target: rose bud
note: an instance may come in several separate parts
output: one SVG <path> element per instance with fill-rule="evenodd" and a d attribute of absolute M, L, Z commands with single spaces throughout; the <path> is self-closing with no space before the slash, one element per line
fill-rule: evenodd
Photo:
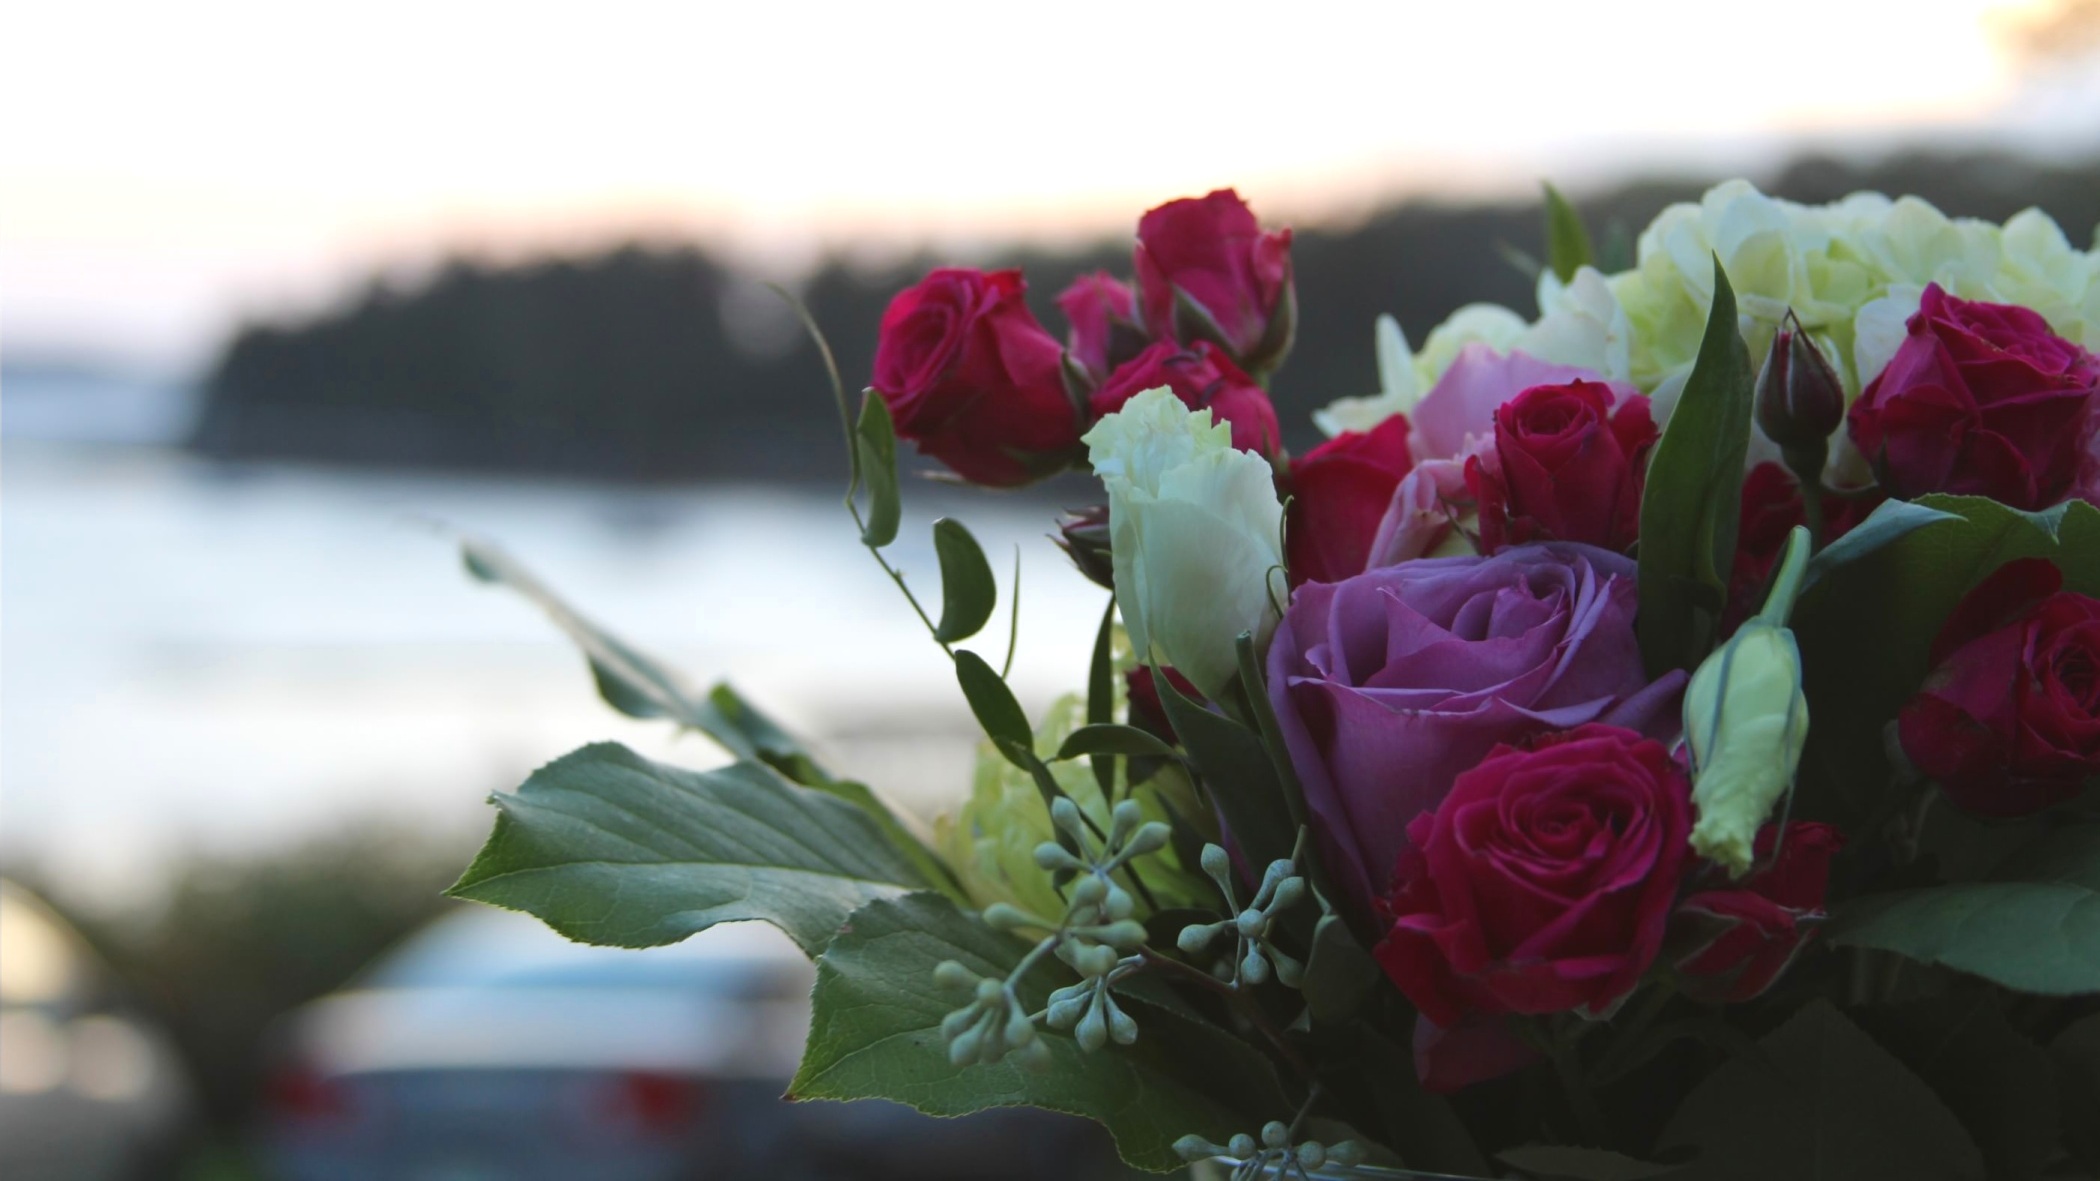
<path fill-rule="evenodd" d="M 1134 259 L 1145 325 L 1155 338 L 1187 343 L 1206 339 L 1222 346 L 1248 372 L 1267 373 L 1281 364 L 1294 336 L 1295 302 L 1290 254 L 1291 230 L 1263 232 L 1251 210 L 1232 189 L 1221 189 L 1204 197 L 1175 200 L 1148 211 L 1140 221 Z"/>
<path fill-rule="evenodd" d="M 1069 357 L 1080 365 L 1092 382 L 1099 383 L 1120 365 L 1136 356 L 1149 342 L 1137 319 L 1135 297 L 1129 285 L 1102 270 L 1075 279 L 1055 300 L 1070 325 L 1067 349 Z"/>
<path fill-rule="evenodd" d="M 1687 857 L 1689 807 L 1684 776 L 1662 743 L 1616 727 L 1593 724 L 1539 738 L 1531 749 L 1502 746 L 1458 778 L 1439 807 L 1412 820 L 1388 905 L 1391 926 L 1373 954 L 1396 985 L 1430 1022 L 1449 1030 L 1477 1014 L 1609 1013 L 1638 983 L 1660 950 Z"/>
<path fill-rule="evenodd" d="M 1231 425 L 1232 447 L 1266 456 L 1274 453 L 1280 445 L 1280 429 L 1269 396 L 1217 348 L 1206 341 L 1198 341 L 1184 348 L 1165 341 L 1154 344 L 1120 367 L 1090 396 L 1089 408 L 1096 419 L 1120 411 L 1133 396 L 1147 389 L 1168 388 L 1190 410 L 1210 410 L 1217 420 Z"/>
<path fill-rule="evenodd" d="M 2062 572 L 2046 559 L 2010 561 L 1968 593 L 1946 621 L 1929 654 L 1932 666 L 1920 690 L 1898 714 L 1898 735 L 1904 754 L 1919 772 L 1936 781 L 1955 805 L 1978 815 L 2003 818 L 2024 816 L 2076 795 L 2087 778 L 2100 772 L 2100 600 L 2061 590 Z"/>
<path fill-rule="evenodd" d="M 2100 479 L 2086 453 L 2096 388 L 2100 388 L 2100 361 L 2078 345 L 2054 334 L 2042 317 L 2023 307 L 1955 299 L 1935 284 L 1925 288 L 1919 311 L 1908 320 L 1905 342 L 1854 403 L 1847 422 L 1852 437 L 1888 494 L 1905 500 L 1933 492 L 1986 496 L 2016 509 L 2039 510 L 2074 495 L 2100 501 Z"/>
<path fill-rule="evenodd" d="M 1696 943 L 1677 960 L 1679 988 L 1697 1002 L 1711 1004 L 1743 1003 L 1764 993 L 1793 961 L 1826 915 L 1823 909 L 1832 857 L 1844 847 L 1844 836 L 1832 826 L 1811 822 L 1790 823 L 1775 856 L 1773 848 L 1776 828 L 1768 825 L 1757 837 L 1756 856 L 1763 866 L 1735 888 L 1697 891 L 1682 901 L 1672 922 L 1674 942 L 1680 931 L 1697 933 Z"/>
<path fill-rule="evenodd" d="M 1113 589 L 1113 569 L 1109 527 L 1109 509 L 1106 504 L 1075 510 L 1069 510 L 1058 519 L 1058 534 L 1053 539 L 1066 553 L 1078 570 L 1091 581 L 1105 588 Z"/>
<path fill-rule="evenodd" d="M 1684 698 L 1685 739 L 1689 750 L 1698 818 L 1690 837 L 1692 848 L 1739 877 L 1750 868 L 1755 837 L 1780 797 L 1791 787 L 1807 735 L 1809 719 L 1797 642 L 1783 622 L 1790 612 L 1808 559 L 1807 529 L 1796 526 L 1763 611 L 1743 623 L 1720 648 L 1709 654 L 1693 675 Z"/>
<path fill-rule="evenodd" d="M 1767 437 L 1785 449 L 1821 448 L 1844 419 L 1845 393 L 1836 372 L 1790 310 L 1772 343 L 1757 383 L 1755 397 L 1756 421 Z"/>
<path fill-rule="evenodd" d="M 893 415 L 896 432 L 973 483 L 1000 487 L 1025 484 L 1067 467 L 1079 457 L 1080 418 L 1063 382 L 1062 348 L 1036 320 L 1023 300 L 1024 284 L 1019 272 L 942 268 L 894 297 L 883 316 L 872 384 Z"/>
<path fill-rule="evenodd" d="M 1178 737 L 1164 708 L 1152 666 L 1139 665 L 1126 673 L 1129 724 L 1150 733 L 1170 744 L 1178 744 Z M 1171 667 L 1162 666 L 1160 670 L 1177 692 L 1190 701 L 1202 701 L 1203 697 L 1193 684 Z"/>
<path fill-rule="evenodd" d="M 1407 417 L 1394 414 L 1367 432 L 1346 432 L 1295 459 L 1290 466 L 1290 498 L 1287 508 L 1286 544 L 1292 582 L 1335 582 L 1365 570 L 1371 546 L 1400 482 L 1412 467 Z"/>
<path fill-rule="evenodd" d="M 1496 409 L 1494 450 L 1468 459 L 1465 470 L 1467 486 L 1480 508 L 1480 542 L 1488 552 L 1513 544 L 1547 540 L 1578 542 L 1624 552 L 1637 540 L 1647 455 L 1659 436 L 1645 397 L 1632 396 L 1613 409 L 1614 391 L 1604 383 L 1578 380 L 1528 388 Z"/>

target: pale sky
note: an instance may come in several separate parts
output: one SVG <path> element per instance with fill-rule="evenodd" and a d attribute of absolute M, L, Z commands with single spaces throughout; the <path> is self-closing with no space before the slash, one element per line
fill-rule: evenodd
<path fill-rule="evenodd" d="M 1745 166 L 1804 142 L 1843 146 L 1931 137 L 2021 141 L 2058 155 L 2100 149 L 2100 89 L 2091 64 L 2020 79 L 1992 31 L 2035 0 L 1628 0 L 1368 4 L 906 3 L 562 4 L 244 0 L 138 3 L 14 0 L 0 8 L 0 348 L 102 347 L 164 364 L 198 364 L 243 315 L 290 315 L 333 298 L 374 267 L 410 267 L 454 246 L 510 253 L 586 246 L 637 232 L 700 237 L 779 270 L 847 240 L 895 249 L 929 240 L 958 250 L 1015 233 L 1063 239 L 1123 227 L 1157 201 L 1234 183 L 1271 222 L 1337 216 L 1407 192 L 1513 192 L 1549 175 L 1578 188 L 1640 168 Z"/>

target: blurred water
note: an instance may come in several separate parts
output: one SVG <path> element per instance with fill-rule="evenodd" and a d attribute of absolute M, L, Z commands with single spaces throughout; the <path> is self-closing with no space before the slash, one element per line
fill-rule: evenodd
<path fill-rule="evenodd" d="M 434 826 L 482 826 L 486 792 L 512 787 L 533 767 L 591 739 L 614 738 L 655 757 L 697 765 L 719 760 L 706 741 L 619 717 L 596 700 L 581 661 L 529 605 L 465 578 L 438 523 L 496 540 L 607 627 L 705 681 L 724 674 L 851 769 L 923 814 L 964 790 L 974 732 L 944 658 L 863 550 L 832 492 L 750 487 L 665 491 L 280 467 L 224 469 L 161 447 L 112 444 L 154 436 L 134 421 L 82 425 L 44 407 L 18 381 L 6 388 L 0 486 L 0 833 L 11 856 L 29 855 L 68 886 L 117 898 L 148 893 L 166 857 L 184 848 L 254 848 L 361 813 L 386 813 Z M 1021 643 L 1013 681 L 1030 706 L 1083 685 L 1088 649 L 1106 594 L 1080 578 L 1045 538 L 1049 511 L 1039 504 L 939 489 L 911 490 L 905 534 L 891 554 L 937 600 L 936 566 L 926 531 L 939 501 L 969 522 L 1007 584 L 1015 543 L 1024 551 Z M 994 660 L 1004 653 L 1003 613 L 976 645 Z M 147 397 L 166 423 L 181 418 Z"/>

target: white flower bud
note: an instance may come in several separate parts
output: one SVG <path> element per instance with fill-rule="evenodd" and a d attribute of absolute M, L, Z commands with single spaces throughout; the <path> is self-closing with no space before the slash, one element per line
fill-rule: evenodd
<path fill-rule="evenodd" d="M 1690 842 L 1698 853 L 1741 876 L 1750 867 L 1755 837 L 1793 781 L 1808 730 L 1809 720 L 1797 645 L 1790 630 L 1753 618 L 1702 664 L 1690 682 L 1685 699 L 1685 726 L 1694 769 L 1693 801 L 1698 814 Z"/>

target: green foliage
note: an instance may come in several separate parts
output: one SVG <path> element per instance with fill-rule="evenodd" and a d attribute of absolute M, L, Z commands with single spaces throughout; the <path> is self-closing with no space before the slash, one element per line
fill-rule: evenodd
<path fill-rule="evenodd" d="M 1098 629 L 1090 660 L 1086 699 L 1086 720 L 1089 725 L 1104 725 L 1114 722 L 1116 702 L 1116 676 L 1114 661 L 1116 607 L 1111 595 Z M 1115 772 L 1113 757 L 1097 754 L 1089 760 L 1096 781 L 1104 793 L 1112 790 Z"/>
<path fill-rule="evenodd" d="M 1954 515 L 1915 501 L 1887 500 L 1876 506 L 1868 517 L 1811 558 L 1801 589 L 1805 591 L 1828 574 L 1859 560 L 1925 526 L 1941 521 L 1955 519 Z"/>
<path fill-rule="evenodd" d="M 1147 731 L 1130 726 L 1115 724 L 1097 724 L 1082 727 L 1072 732 L 1059 747 L 1055 756 L 1056 760 L 1067 760 L 1085 756 L 1104 755 L 1165 758 L 1177 757 L 1175 749 Z"/>
<path fill-rule="evenodd" d="M 1647 1181 L 1675 1175 L 1684 1165 L 1642 1161 L 1602 1149 L 1559 1146 L 1524 1146 L 1497 1153 L 1498 1160 L 1539 1181 Z"/>
<path fill-rule="evenodd" d="M 1827 1002 L 1816 999 L 1759 1042 L 1757 1050 L 1728 1061 L 1694 1088 L 1669 1122 L 1659 1144 L 1666 1151 L 1695 1148 L 1700 1154 L 1672 1181 L 1980 1181 L 1985 1175 L 1982 1155 L 1930 1088 Z"/>
<path fill-rule="evenodd" d="M 1854 1015 L 1864 1029 L 1914 1071 L 1956 1115 L 1981 1150 L 1993 1181 L 2029 1181 L 2040 1176 L 2056 1152 L 2060 1119 L 2059 1096 L 2048 1053 L 2014 1029 L 2007 1021 L 1997 996 L 1985 989 L 1970 990 L 1900 1004 L 1862 1009 Z"/>
<path fill-rule="evenodd" d="M 1701 347 L 1677 405 L 1653 453 L 1641 506 L 1639 565 L 1640 610 L 1636 625 L 1643 659 L 1651 675 L 1696 666 L 1711 647 L 1726 598 L 1739 521 L 1742 473 L 1750 434 L 1754 384 L 1747 350 L 1737 327 L 1736 301 L 1717 256 L 1713 266 L 1714 295 Z"/>
<path fill-rule="evenodd" d="M 1154 682 L 1165 710 L 1181 744 L 1199 770 L 1204 787 L 1249 863 L 1257 866 L 1290 859 L 1297 826 L 1290 816 L 1284 790 L 1267 748 L 1253 731 L 1184 697 L 1164 675 L 1155 675 Z"/>
<path fill-rule="evenodd" d="M 1588 232 L 1579 214 L 1551 183 L 1542 185 L 1546 222 L 1547 264 L 1562 283 L 1570 281 L 1581 266 L 1594 264 L 1595 255 Z"/>
<path fill-rule="evenodd" d="M 990 1107 L 1026 1104 L 1093 1118 L 1107 1127 L 1127 1162 L 1161 1172 L 1180 1166 L 1171 1144 L 1189 1132 L 1222 1141 L 1239 1127 L 1286 1107 L 1271 1070 L 1258 1053 L 1225 1031 L 1126 999 L 1144 1012 L 1139 1042 L 1107 1052 L 1083 1053 L 1069 1036 L 1048 1029 L 1040 1035 L 1052 1051 L 1048 1068 L 1032 1072 L 1011 1061 L 957 1070 L 948 1061 L 940 1026 L 958 998 L 944 997 L 930 984 L 936 965 L 952 959 L 980 977 L 1002 978 L 1022 961 L 1028 946 L 985 925 L 936 895 L 914 894 L 871 904 L 857 912 L 819 961 L 811 1034 L 789 1097 L 803 1099 L 891 1098 L 935 1115 L 957 1115 Z M 1075 978 L 1059 961 L 1046 956 L 1020 984 L 1022 1000 L 1030 1009 L 1041 1008 L 1052 989 Z"/>
<path fill-rule="evenodd" d="M 1341 1023 L 1357 1018 L 1385 977 L 1375 962 L 1337 914 L 1324 914 L 1314 925 L 1312 944 L 1301 988 L 1312 1021 L 1323 1023 Z"/>
<path fill-rule="evenodd" d="M 933 885 L 865 812 L 827 793 L 790 783 L 762 765 L 742 762 L 716 771 L 697 772 L 657 765 L 616 744 L 586 746 L 536 771 L 514 794 L 493 797 L 501 813 L 485 847 L 450 892 L 456 896 L 533 913 L 567 938 L 604 945 L 643 947 L 675 942 L 719 922 L 762 918 L 776 925 L 814 956 L 853 910 L 869 901 Z"/>
<path fill-rule="evenodd" d="M 1837 905 L 1827 936 L 1833 943 L 1893 952 L 1924 963 L 1938 964 L 1973 974 L 2022 992 L 2049 995 L 2100 994 L 2100 824 L 2070 824 L 2049 832 L 2009 860 L 2006 879 L 1957 883 L 1868 895 Z"/>
<path fill-rule="evenodd" d="M 857 478 L 868 492 L 868 504 L 860 538 L 865 545 L 878 549 L 894 542 L 901 520 L 901 499 L 897 477 L 896 438 L 890 413 L 884 400 L 872 390 L 864 394 L 861 413 L 855 429 L 855 446 L 858 459 Z"/>
<path fill-rule="evenodd" d="M 942 518 L 933 525 L 934 543 L 941 571 L 943 608 L 935 636 L 940 642 L 951 643 L 966 639 L 978 633 L 990 618 L 996 602 L 996 590 L 990 566 L 980 546 L 962 523 L 951 518 Z"/>
<path fill-rule="evenodd" d="M 2061 1099 L 2063 1144 L 2073 1159 L 2089 1171 L 2100 1175 L 2100 1122 L 2090 1114 L 2100 1110 L 2100 1013 L 2093 1013 L 2073 1023 L 2057 1036 L 2049 1048 Z"/>
<path fill-rule="evenodd" d="M 1004 681 L 983 659 L 967 649 L 954 652 L 954 663 L 959 685 L 979 725 L 1001 753 L 1018 766 L 1030 768 L 1034 762 L 1031 728 L 1026 715 Z"/>

